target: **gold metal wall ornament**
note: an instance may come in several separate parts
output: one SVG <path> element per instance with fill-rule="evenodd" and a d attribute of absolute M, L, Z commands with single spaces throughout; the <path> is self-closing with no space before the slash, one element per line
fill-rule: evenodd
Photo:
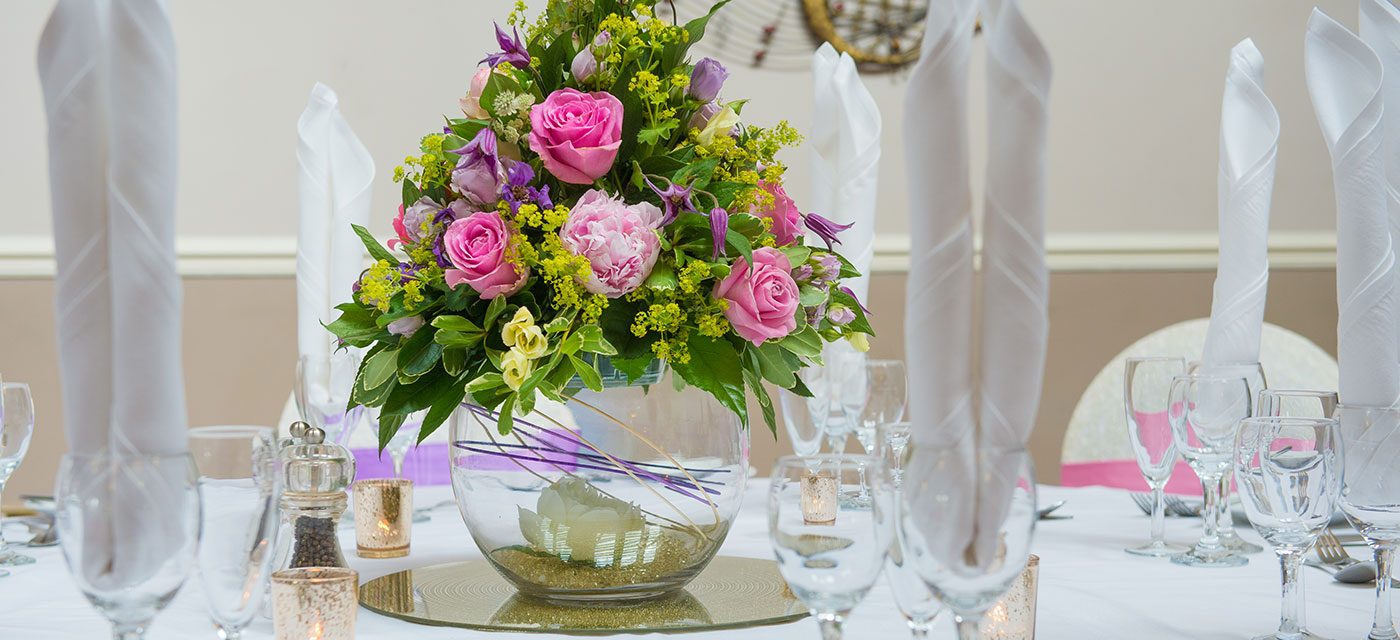
<path fill-rule="evenodd" d="M 849 54 L 857 64 L 870 71 L 896 70 L 917 60 L 930 0 L 801 0 L 810 29 L 816 37 L 829 43 L 840 52 Z M 982 25 L 979 17 L 973 33 L 980 33 Z"/>

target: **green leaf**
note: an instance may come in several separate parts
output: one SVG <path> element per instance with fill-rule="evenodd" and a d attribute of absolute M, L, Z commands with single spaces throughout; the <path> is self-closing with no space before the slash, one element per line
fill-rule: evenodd
<path fill-rule="evenodd" d="M 805 307 L 815 307 L 827 301 L 828 295 L 828 291 L 823 288 L 819 288 L 809 284 L 804 284 L 799 286 L 800 304 Z"/>
<path fill-rule="evenodd" d="M 433 319 L 431 325 L 436 328 L 462 332 L 483 332 L 481 327 L 467 318 L 455 315 L 441 315 Z"/>
<path fill-rule="evenodd" d="M 624 164 L 630 162 L 637 147 L 638 135 L 642 128 L 645 118 L 645 108 L 637 94 L 627 89 L 628 85 L 635 74 L 635 70 L 619 77 L 611 92 L 621 100 L 624 110 L 624 116 L 620 150 L 616 161 Z"/>
<path fill-rule="evenodd" d="M 439 372 L 425 375 L 410 385 L 399 385 L 391 391 L 384 404 L 384 412 L 406 414 L 428 409 L 438 397 L 454 386 L 458 385 L 457 378 Z"/>
<path fill-rule="evenodd" d="M 489 329 L 507 308 L 506 296 L 497 296 L 490 301 L 487 308 L 483 325 L 483 329 Z"/>
<path fill-rule="evenodd" d="M 363 388 L 367 390 L 376 389 L 392 378 L 397 368 L 398 348 L 388 348 L 376 354 L 367 360 L 362 370 L 363 374 Z"/>
<path fill-rule="evenodd" d="M 536 401 L 536 388 L 533 386 L 527 390 L 524 386 L 516 393 L 518 412 L 522 415 L 528 416 L 534 409 Z"/>
<path fill-rule="evenodd" d="M 574 370 L 586 387 L 594 391 L 602 391 L 603 387 L 601 377 L 595 366 L 585 362 L 577 356 L 569 355 L 568 359 Z"/>
<path fill-rule="evenodd" d="M 672 369 L 681 375 L 686 382 L 710 393 L 740 418 L 744 426 L 748 427 L 747 401 L 742 374 L 742 364 L 738 353 L 729 341 L 706 337 L 697 332 L 692 334 L 687 343 L 691 358 L 686 364 L 671 362 Z"/>
<path fill-rule="evenodd" d="M 541 77 L 541 84 L 539 88 L 543 95 L 548 95 L 560 87 L 564 82 L 565 66 L 571 62 L 575 54 L 569 34 L 562 34 L 555 37 L 553 41 L 544 51 L 540 58 L 539 72 Z"/>
<path fill-rule="evenodd" d="M 401 194 L 403 206 L 406 208 L 417 202 L 422 196 L 422 192 L 414 182 L 408 178 L 404 178 L 402 186 Z"/>
<path fill-rule="evenodd" d="M 751 369 L 745 368 L 743 372 L 744 380 L 752 391 L 760 406 L 766 424 L 775 439 L 777 438 L 775 410 L 771 398 L 761 380 Z"/>
<path fill-rule="evenodd" d="M 575 334 L 581 341 L 581 350 L 589 352 L 609 356 L 616 354 L 617 350 L 604 336 L 602 329 L 598 326 L 589 324 L 579 327 Z"/>
<path fill-rule="evenodd" d="M 858 333 L 864 333 L 874 336 L 873 329 L 870 324 L 866 313 L 859 303 L 854 297 L 847 293 L 838 289 L 832 295 L 833 302 L 841 304 L 850 308 L 854 311 L 856 317 L 852 322 L 848 324 L 848 329 Z"/>
<path fill-rule="evenodd" d="M 806 326 L 802 330 L 789 335 L 779 341 L 778 345 L 797 355 L 807 357 L 819 357 L 822 351 L 822 341 L 816 330 L 810 326 Z"/>
<path fill-rule="evenodd" d="M 785 247 L 780 249 L 788 259 L 791 267 L 796 268 L 807 261 L 812 252 L 812 248 L 800 245 Z"/>
<path fill-rule="evenodd" d="M 726 244 L 731 248 L 738 251 L 745 261 L 752 265 L 753 261 L 751 244 L 745 236 L 735 230 L 731 227 L 727 232 L 726 237 Z"/>
<path fill-rule="evenodd" d="M 637 358 L 623 358 L 616 356 L 612 356 L 609 361 L 613 368 L 623 373 L 627 376 L 629 384 L 636 381 L 645 373 L 647 368 L 654 359 L 649 355 Z"/>
<path fill-rule="evenodd" d="M 648 288 L 663 291 L 671 291 L 676 289 L 678 285 L 678 279 L 674 269 L 670 264 L 666 262 L 658 261 L 655 265 L 652 272 L 645 281 L 644 285 Z"/>
<path fill-rule="evenodd" d="M 489 121 L 465 118 L 458 118 L 454 119 L 448 119 L 448 125 L 454 134 L 466 140 L 472 140 L 482 130 L 490 125 Z"/>
<path fill-rule="evenodd" d="M 546 334 L 553 335 L 567 330 L 574 319 L 572 315 L 566 316 L 558 316 L 553 319 L 544 326 Z"/>
<path fill-rule="evenodd" d="M 367 347 L 380 337 L 383 331 L 375 322 L 373 311 L 369 308 L 356 303 L 350 302 L 335 307 L 343 313 L 338 318 L 325 328 L 345 342 L 358 347 Z"/>
<path fill-rule="evenodd" d="M 638 133 L 637 138 L 639 142 L 654 146 L 664 140 L 669 140 L 669 134 L 679 126 L 679 120 L 673 118 L 663 121 L 655 126 L 641 129 Z"/>
<path fill-rule="evenodd" d="M 652 360 L 651 344 L 655 341 L 654 337 L 639 338 L 631 333 L 631 328 L 637 314 L 642 308 L 642 303 L 628 301 L 624 298 L 611 299 L 599 320 L 598 325 L 602 329 L 604 337 L 618 352 L 616 358 L 629 359 L 644 358 L 648 361 Z"/>
<path fill-rule="evenodd" d="M 689 34 L 689 38 L 666 46 L 663 50 L 661 62 L 661 69 L 670 69 L 680 64 L 688 51 L 689 47 L 703 38 L 709 21 L 717 11 L 726 5 L 731 0 L 721 0 L 713 5 L 707 14 L 689 21 L 684 27 Z"/>
<path fill-rule="evenodd" d="M 480 97 L 480 105 L 494 118 L 500 115 L 496 113 L 495 104 L 497 96 L 504 92 L 524 93 L 523 89 L 511 73 L 491 73 Z"/>
<path fill-rule="evenodd" d="M 397 433 L 406 419 L 407 414 L 381 414 L 379 417 L 377 434 L 379 446 L 379 452 L 382 453 L 387 446 L 389 442 Z"/>
<path fill-rule="evenodd" d="M 442 353 L 442 361 L 444 369 L 449 375 L 458 376 L 462 375 L 465 371 L 466 367 L 467 350 L 462 348 L 445 348 Z"/>
<path fill-rule="evenodd" d="M 417 440 L 420 444 L 448 419 L 461 403 L 465 396 L 466 391 L 465 386 L 460 377 L 457 377 L 453 386 L 443 392 L 433 403 L 426 414 Z"/>
<path fill-rule="evenodd" d="M 392 264 L 397 264 L 399 261 L 387 248 L 382 245 L 363 227 L 359 225 L 351 224 L 353 229 L 365 246 L 369 254 L 376 260 L 381 260 L 386 261 Z"/>
<path fill-rule="evenodd" d="M 720 159 L 712 157 L 685 165 L 673 175 L 672 180 L 684 184 L 689 184 L 693 187 L 703 189 L 708 183 L 709 179 L 713 174 Z"/>
<path fill-rule="evenodd" d="M 784 389 L 788 389 L 793 386 L 796 378 L 793 368 L 783 356 L 783 350 L 777 343 L 765 343 L 757 347 L 748 346 L 747 350 L 758 371 L 760 371 L 763 378 Z"/>
<path fill-rule="evenodd" d="M 431 370 L 436 364 L 442 352 L 442 345 L 435 343 L 434 338 L 436 330 L 430 327 L 422 327 L 409 338 L 402 343 L 396 360 L 398 370 L 410 376 L 418 376 Z"/>
<path fill-rule="evenodd" d="M 510 434 L 513 429 L 513 412 L 516 400 L 516 395 L 510 395 L 501 406 L 499 410 L 498 429 L 499 434 L 503 436 Z"/>

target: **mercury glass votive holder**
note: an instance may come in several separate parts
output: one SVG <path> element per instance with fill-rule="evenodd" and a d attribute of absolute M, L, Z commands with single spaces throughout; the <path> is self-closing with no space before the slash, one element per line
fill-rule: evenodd
<path fill-rule="evenodd" d="M 801 509 L 805 524 L 834 524 L 839 504 L 840 490 L 839 479 L 834 473 L 824 472 L 808 472 L 802 476 L 800 499 Z"/>
<path fill-rule="evenodd" d="M 358 556 L 366 558 L 389 558 L 402 557 L 409 554 L 413 513 L 413 485 L 410 479 L 371 479 L 356 481 L 352 486 Z"/>
<path fill-rule="evenodd" d="M 1035 636 L 1039 557 L 1033 554 L 1028 559 L 1027 565 L 1008 591 L 994 606 L 985 613 L 981 625 L 981 637 L 985 640 L 1034 640 Z"/>
<path fill-rule="evenodd" d="M 357 609 L 358 572 L 345 568 L 311 567 L 277 571 L 272 574 L 271 583 L 274 634 L 275 640 L 354 640 Z"/>

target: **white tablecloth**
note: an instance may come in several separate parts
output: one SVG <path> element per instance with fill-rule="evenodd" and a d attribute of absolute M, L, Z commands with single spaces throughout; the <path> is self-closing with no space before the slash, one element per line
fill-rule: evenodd
<path fill-rule="evenodd" d="M 1272 553 L 1254 555 L 1247 567 L 1231 569 L 1193 569 L 1128 555 L 1121 550 L 1146 538 L 1149 523 L 1123 491 L 1096 488 L 1074 489 L 1043 487 L 1040 502 L 1068 501 L 1058 513 L 1074 518 L 1041 522 L 1036 535 L 1036 551 L 1041 557 L 1037 638 L 1042 640 L 1125 639 L 1235 639 L 1251 637 L 1275 629 L 1279 606 L 1279 574 Z M 107 637 L 107 625 L 69 580 L 59 549 L 21 549 L 39 559 L 37 564 L 12 569 L 13 575 L 0 580 L 0 640 L 89 639 Z M 354 557 L 353 530 L 341 530 L 346 555 L 364 580 L 407 568 L 480 557 L 454 507 L 435 510 L 432 521 L 415 525 L 412 555 L 397 560 L 367 560 Z M 1339 585 L 1319 571 L 1308 567 L 1308 625 L 1315 633 L 1338 640 L 1364 637 L 1369 627 L 1373 592 L 1369 588 Z M 150 640 L 188 640 L 214 637 L 197 580 L 192 578 L 150 629 Z M 495 640 L 538 640 L 543 634 L 503 634 L 413 625 L 360 609 L 357 637 L 379 640 L 425 640 L 479 637 Z M 728 555 L 770 558 L 765 509 L 767 482 L 752 481 L 741 513 L 721 553 Z M 908 636 L 887 586 L 882 581 L 849 619 L 846 638 L 892 640 Z M 813 620 L 807 619 L 792 624 L 685 636 L 697 639 L 815 639 L 820 636 Z M 1198 534 L 1199 520 L 1168 519 L 1168 540 L 1188 542 Z M 451 497 L 447 486 L 419 489 L 417 505 L 432 505 Z M 259 619 L 244 636 L 252 640 L 271 639 L 271 622 Z M 953 638 L 953 629 L 945 616 L 935 637 Z M 1244 538 L 1260 543 L 1253 531 L 1244 531 Z M 1354 556 L 1368 551 L 1352 549 Z"/>

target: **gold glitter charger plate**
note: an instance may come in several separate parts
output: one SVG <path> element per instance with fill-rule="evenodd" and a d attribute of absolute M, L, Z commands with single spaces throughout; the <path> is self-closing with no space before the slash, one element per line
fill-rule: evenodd
<path fill-rule="evenodd" d="M 661 599 L 628 606 L 563 607 L 522 596 L 484 560 L 437 565 L 395 573 L 368 581 L 360 587 L 359 602 L 374 612 L 418 624 L 498 631 L 586 634 L 685 632 L 740 628 L 789 622 L 808 616 L 807 610 L 789 591 L 774 561 L 722 556 L 715 558 L 682 592 Z"/>

